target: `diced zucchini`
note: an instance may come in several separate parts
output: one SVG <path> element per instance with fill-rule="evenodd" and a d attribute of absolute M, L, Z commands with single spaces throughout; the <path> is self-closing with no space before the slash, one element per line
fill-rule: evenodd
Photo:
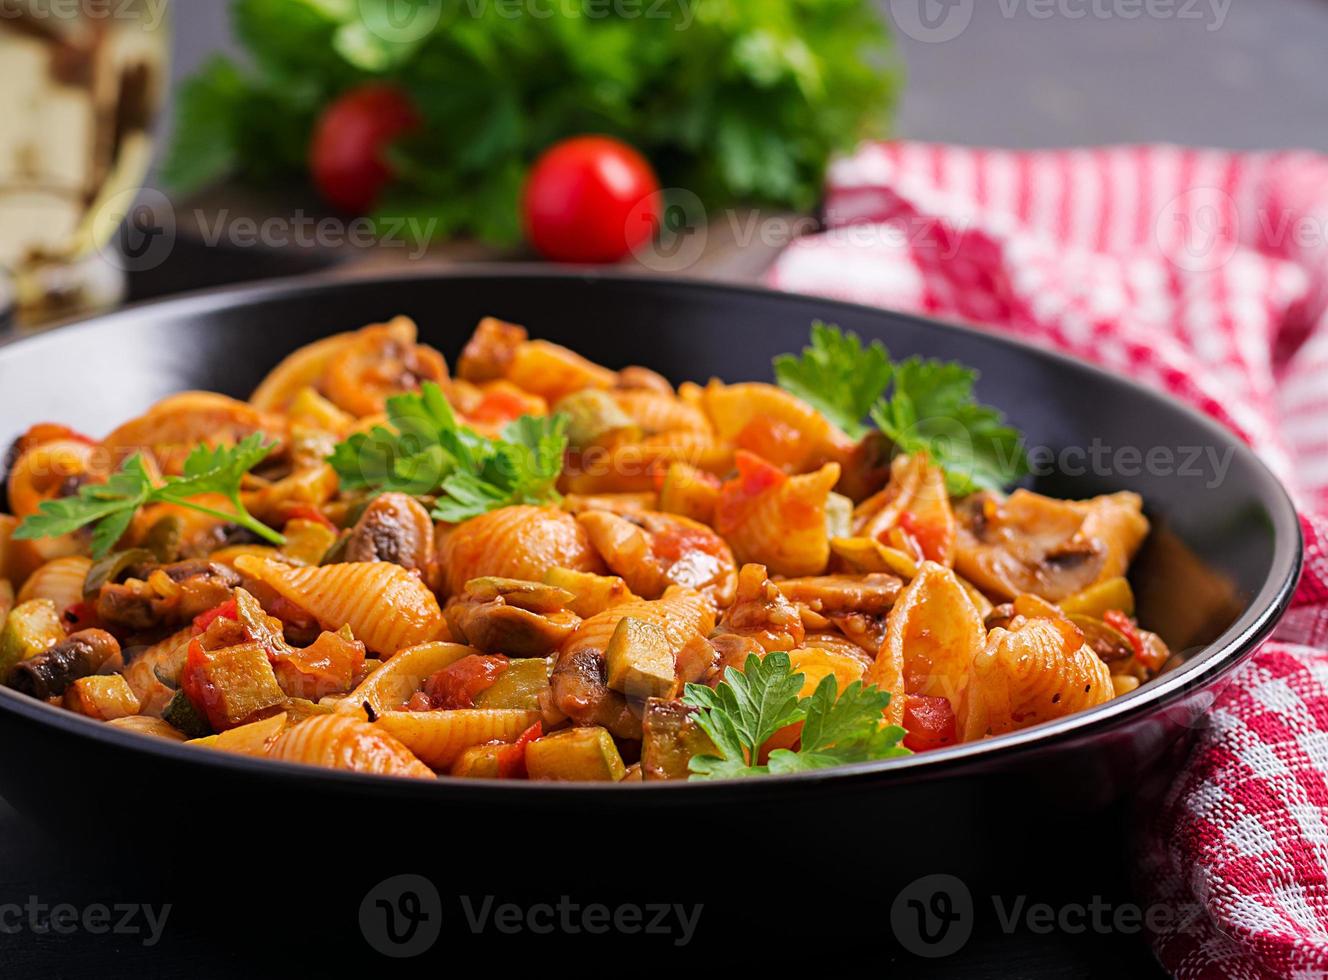
<path fill-rule="evenodd" d="M 109 674 L 84 677 L 74 680 L 66 690 L 64 697 L 64 707 L 91 718 L 108 721 L 138 714 L 140 703 L 124 677 L 118 674 Z"/>
<path fill-rule="evenodd" d="M 549 673 L 548 662 L 542 658 L 513 659 L 494 683 L 474 697 L 475 708 L 498 709 L 519 709 L 533 711 L 540 710 L 539 695 L 549 687 Z"/>
<path fill-rule="evenodd" d="M 847 537 L 852 533 L 852 515 L 854 508 L 853 502 L 848 497 L 832 492 L 827 495 L 825 507 L 825 513 L 827 533 L 828 538 Z"/>
<path fill-rule="evenodd" d="M 479 745 L 465 749 L 453 764 L 450 773 L 453 777 L 499 779 L 501 772 L 501 762 L 500 751 L 509 746 L 499 745 Z"/>
<path fill-rule="evenodd" d="M 672 692 L 676 681 L 676 663 L 667 635 L 660 627 L 648 621 L 626 616 L 617 624 L 604 653 L 608 671 L 607 682 L 609 687 L 631 697 L 640 698 L 667 696 Z"/>
<path fill-rule="evenodd" d="M 581 450 L 608 443 L 615 434 L 639 432 L 639 428 L 630 416 L 623 411 L 608 393 L 595 389 L 586 389 L 567 396 L 557 403 L 556 412 L 566 415 L 568 420 L 567 431 L 569 445 L 574 449 Z"/>
<path fill-rule="evenodd" d="M 619 781 L 625 776 L 626 768 L 610 733 L 602 727 L 570 728 L 535 740 L 527 746 L 525 759 L 529 778 L 533 780 L 560 781 Z"/>
<path fill-rule="evenodd" d="M 694 720 L 698 710 L 679 701 L 652 698 L 646 703 L 643 719 L 643 735 L 641 761 L 641 773 L 644 780 L 686 779 L 689 775 L 688 761 L 695 755 L 718 754 L 713 742 Z"/>
<path fill-rule="evenodd" d="M 13 609 L 15 602 L 15 591 L 11 582 L 7 579 L 0 578 L 0 628 L 2 626 L 9 613 Z"/>
<path fill-rule="evenodd" d="M 49 599 L 33 599 L 16 606 L 10 611 L 0 631 L 0 676 L 6 674 L 15 664 L 38 655 L 66 637 L 55 602 Z"/>
<path fill-rule="evenodd" d="M 210 724 L 218 731 L 238 726 L 265 710 L 284 702 L 287 696 L 278 681 L 264 648 L 256 643 L 245 643 L 205 652 L 196 666 L 192 656 L 187 669 L 199 671 L 201 684 L 213 694 L 205 708 Z"/>
<path fill-rule="evenodd" d="M 336 531 L 321 522 L 298 518 L 287 522 L 283 530 L 283 534 L 286 540 L 280 551 L 281 556 L 296 564 L 305 565 L 318 565 L 324 556 L 337 541 L 338 536 Z"/>
<path fill-rule="evenodd" d="M 712 523 L 720 489 L 716 486 L 714 477 L 684 462 L 672 462 L 667 471 L 659 492 L 659 511 L 678 514 L 703 523 Z"/>
<path fill-rule="evenodd" d="M 1063 600 L 1059 604 L 1064 612 L 1088 616 L 1099 619 L 1109 610 L 1116 609 L 1132 617 L 1135 610 L 1135 602 L 1131 587 L 1124 577 L 1114 577 L 1095 584 Z"/>
<path fill-rule="evenodd" d="M 545 584 L 555 586 L 572 593 L 573 597 L 565 607 L 583 618 L 588 618 L 616 604 L 635 598 L 622 578 L 615 576 L 603 576 L 560 567 L 556 567 L 547 571 L 544 577 Z"/>
<path fill-rule="evenodd" d="M 181 689 L 175 693 L 162 712 L 162 719 L 189 739 L 201 738 L 212 734 L 212 727 Z"/>

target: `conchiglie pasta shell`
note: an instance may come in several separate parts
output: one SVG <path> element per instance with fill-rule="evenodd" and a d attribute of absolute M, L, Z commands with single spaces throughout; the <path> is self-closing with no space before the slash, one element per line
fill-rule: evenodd
<path fill-rule="evenodd" d="M 268 751 L 268 757 L 277 760 L 357 772 L 434 779 L 434 773 L 386 730 L 350 716 L 332 714 L 312 717 L 287 730 L 276 738 Z"/>
<path fill-rule="evenodd" d="M 181 742 L 185 741 L 185 736 L 172 726 L 158 717 L 145 716 L 140 714 L 127 716 L 109 721 L 108 725 L 148 736 L 163 738 L 172 741 Z"/>
<path fill-rule="evenodd" d="M 885 489 L 856 508 L 854 515 L 854 534 L 884 542 L 892 530 L 900 526 L 900 522 L 906 512 L 920 533 L 918 543 L 931 552 L 927 557 L 948 567 L 953 566 L 956 546 L 957 525 L 941 468 L 931 464 L 924 453 L 909 457 L 899 457 L 892 465 L 892 480 Z"/>
<path fill-rule="evenodd" d="M 648 492 L 655 489 L 657 479 L 675 462 L 682 462 L 715 475 L 724 475 L 733 465 L 733 447 L 707 432 L 690 430 L 676 430 L 650 435 L 639 441 L 615 446 L 607 450 L 593 448 L 566 469 L 561 486 L 566 492 L 581 494 Z"/>
<path fill-rule="evenodd" d="M 364 714 L 366 705 L 376 715 L 400 708 L 422 685 L 428 677 L 466 656 L 480 653 L 475 648 L 447 642 L 429 642 L 400 651 L 375 670 L 350 694 L 336 702 L 338 712 Z"/>
<path fill-rule="evenodd" d="M 436 638 L 443 625 L 443 616 L 435 596 L 415 574 L 391 562 L 346 563 L 299 568 L 247 556 L 236 557 L 234 566 L 242 573 L 265 583 L 316 618 L 322 628 L 333 631 L 348 624 L 354 635 L 372 651 L 388 656 L 404 648 Z"/>
<path fill-rule="evenodd" d="M 491 741 L 512 742 L 541 717 L 538 712 L 513 709 L 461 709 L 442 711 L 394 711 L 383 714 L 375 724 L 412 751 L 424 763 L 436 770 L 447 769 L 465 749 Z"/>
<path fill-rule="evenodd" d="M 703 392 L 704 408 L 720 437 L 742 448 L 760 451 L 761 445 L 745 445 L 744 431 L 755 422 L 762 426 L 773 423 L 797 433 L 798 438 L 788 445 L 788 456 L 777 461 L 797 470 L 819 459 L 838 459 L 846 457 L 854 445 L 852 440 L 807 403 L 774 385 L 753 382 L 727 385 L 713 379 Z"/>
<path fill-rule="evenodd" d="M 542 340 L 533 340 L 520 344 L 515 350 L 507 367 L 506 379 L 524 390 L 545 398 L 550 405 L 569 394 L 588 388 L 605 389 L 611 388 L 617 378 L 613 372 L 564 347 Z"/>
<path fill-rule="evenodd" d="M 560 567 L 599 574 L 605 571 L 604 564 L 592 547 L 585 531 L 572 515 L 551 507 L 514 506 L 499 509 L 463 522 L 440 536 L 439 563 L 446 590 L 449 594 L 459 593 L 469 579 L 490 576 L 540 581 L 551 568 Z"/>
<path fill-rule="evenodd" d="M 189 740 L 188 745 L 251 756 L 263 756 L 286 728 L 288 716 L 284 711 L 275 715 L 210 736 Z"/>
<path fill-rule="evenodd" d="M 972 675 L 957 713 L 960 734 L 964 741 L 1005 733 L 1068 715 L 1108 701 L 1114 696 L 1114 688 L 1108 668 L 1087 645 L 1073 646 L 1082 639 L 1074 637 L 1063 625 L 1049 619 L 1030 619 L 1013 631 L 992 629 L 984 650 L 975 658 Z"/>
<path fill-rule="evenodd" d="M 145 650 L 132 656 L 123 674 L 141 705 L 140 714 L 159 718 L 166 705 L 172 698 L 187 657 L 189 646 L 193 638 L 192 627 L 186 627 L 150 646 Z"/>
<path fill-rule="evenodd" d="M 616 391 L 611 396 L 620 409 L 633 419 L 645 432 L 652 433 L 681 430 L 708 433 L 713 431 L 709 420 L 701 410 L 668 394 L 645 390 Z"/>
<path fill-rule="evenodd" d="M 659 600 L 635 599 L 619 603 L 585 620 L 563 646 L 563 653 L 589 648 L 603 652 L 620 620 L 627 617 L 645 620 L 663 629 L 674 655 L 696 635 L 707 636 L 714 628 L 716 611 L 713 603 L 708 597 L 692 589 L 671 586 Z"/>
<path fill-rule="evenodd" d="M 904 692 L 911 694 L 946 698 L 957 711 L 972 671 L 974 659 L 981 651 L 987 635 L 983 620 L 964 588 L 952 571 L 934 562 L 923 562 L 914 578 L 895 603 L 888 618 L 885 639 L 877 657 L 882 672 L 890 672 L 897 664 L 902 670 Z"/>
<path fill-rule="evenodd" d="M 346 348 L 354 334 L 347 332 L 326 337 L 298 349 L 289 355 L 270 371 L 249 399 L 250 404 L 261 411 L 274 412 L 285 411 L 302 388 L 317 385 L 332 358 Z"/>
<path fill-rule="evenodd" d="M 36 570 L 27 580 L 18 594 L 17 602 L 21 603 L 31 599 L 44 598 L 52 600 L 60 613 L 83 600 L 83 585 L 88 571 L 92 564 L 90 559 L 80 556 L 66 556 L 46 563 Z"/>
<path fill-rule="evenodd" d="M 138 451 L 153 459 L 164 474 L 178 474 L 187 455 L 200 443 L 231 445 L 256 432 L 264 433 L 269 441 L 280 441 L 285 437 L 286 422 L 281 417 L 261 412 L 251 405 L 214 392 L 187 391 L 163 399 L 141 416 L 124 423 L 107 436 L 102 445 L 119 461 Z"/>
<path fill-rule="evenodd" d="M 865 665 L 859 657 L 823 648 L 809 646 L 788 652 L 794 673 L 800 673 L 805 677 L 799 697 L 808 697 L 812 695 L 821 681 L 827 676 L 834 675 L 840 695 L 851 684 L 864 678 Z"/>
<path fill-rule="evenodd" d="M 839 479 L 839 464 L 829 463 L 816 472 L 791 477 L 761 494 L 735 527 L 722 530 L 739 564 L 755 563 L 765 565 L 771 574 L 795 577 L 818 575 L 824 571 L 829 560 L 830 548 L 826 524 L 826 503 L 829 494 Z"/>

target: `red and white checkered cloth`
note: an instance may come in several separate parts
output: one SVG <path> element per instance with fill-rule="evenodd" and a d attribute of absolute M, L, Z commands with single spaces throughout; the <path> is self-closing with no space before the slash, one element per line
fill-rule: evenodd
<path fill-rule="evenodd" d="M 1218 699 L 1185 769 L 1170 788 L 1141 845 L 1141 870 L 1149 900 L 1181 913 L 1186 926 L 1153 937 L 1160 961 L 1178 977 L 1328 977 L 1328 157 L 1299 152 L 1234 153 L 1161 146 L 1018 152 L 911 143 L 870 144 L 833 166 L 827 183 L 826 232 L 797 241 L 780 257 L 768 280 L 777 287 L 959 319 L 1055 347 L 1119 371 L 1201 407 L 1246 439 L 1286 482 L 1301 507 L 1308 563 L 1292 609 L 1270 641 Z"/>

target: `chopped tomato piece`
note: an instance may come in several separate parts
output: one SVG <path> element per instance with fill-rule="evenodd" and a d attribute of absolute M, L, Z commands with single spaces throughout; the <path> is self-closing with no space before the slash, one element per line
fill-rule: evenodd
<path fill-rule="evenodd" d="M 199 635 L 207 631 L 208 627 L 217 619 L 224 618 L 238 621 L 239 617 L 236 600 L 231 599 L 197 616 L 193 619 L 193 634 Z"/>
<path fill-rule="evenodd" d="M 96 613 L 95 604 L 84 601 L 80 601 L 69 606 L 62 615 L 63 624 L 68 634 L 91 628 L 97 628 L 101 626 L 100 619 Z"/>
<path fill-rule="evenodd" d="M 767 491 L 782 484 L 788 477 L 783 471 L 758 455 L 744 450 L 738 450 L 735 454 L 737 475 L 723 484 L 716 507 L 714 528 L 721 534 L 727 533 L 742 523 L 758 498 Z"/>
<path fill-rule="evenodd" d="M 509 666 L 508 658 L 500 654 L 466 656 L 428 678 L 423 685 L 423 692 L 428 696 L 431 709 L 454 709 L 473 708 L 475 697 L 494 683 Z"/>
<path fill-rule="evenodd" d="M 1135 621 L 1121 610 L 1112 609 L 1105 612 L 1102 618 L 1103 622 L 1123 635 L 1130 643 L 1139 662 L 1150 671 L 1158 671 L 1163 663 L 1155 653 L 1154 648 L 1145 642 Z"/>
<path fill-rule="evenodd" d="M 923 521 L 910 511 L 905 511 L 899 516 L 898 525 L 917 545 L 922 556 L 927 559 L 940 562 L 945 557 L 947 530 L 944 526 Z"/>
<path fill-rule="evenodd" d="M 498 753 L 498 776 L 505 779 L 510 778 L 517 779 L 526 778 L 525 753 L 528 744 L 542 736 L 542 722 L 535 722 L 513 743 L 502 745 Z"/>
<path fill-rule="evenodd" d="M 952 706 L 946 698 L 908 694 L 905 703 L 903 725 L 907 732 L 903 745 L 912 751 L 919 752 L 956 743 L 957 738 L 956 719 Z"/>

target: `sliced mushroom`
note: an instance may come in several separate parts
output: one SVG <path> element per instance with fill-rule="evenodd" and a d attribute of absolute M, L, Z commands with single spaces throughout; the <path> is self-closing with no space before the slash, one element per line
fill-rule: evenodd
<path fill-rule="evenodd" d="M 137 632 L 180 624 L 226 601 L 242 580 L 230 566 L 204 559 L 190 559 L 151 569 L 135 568 L 135 572 L 145 578 L 131 578 L 122 584 L 113 582 L 104 584 L 96 595 L 96 612 L 102 622 Z"/>
<path fill-rule="evenodd" d="M 600 725 L 619 738 L 639 740 L 642 736 L 641 714 L 624 695 L 609 688 L 607 684 L 607 666 L 602 652 L 592 648 L 583 648 L 561 657 L 550 678 L 550 697 L 555 708 L 581 726 Z"/>
<path fill-rule="evenodd" d="M 434 528 L 432 520 L 423 506 L 412 497 L 399 493 L 386 493 L 376 498 L 366 506 L 347 539 L 342 560 L 349 562 L 387 561 L 423 573 L 427 582 L 434 557 Z"/>
<path fill-rule="evenodd" d="M 541 613 L 511 604 L 501 596 L 489 601 L 478 600 L 468 594 L 451 599 L 444 612 L 453 638 L 486 653 L 500 653 L 515 657 L 546 657 L 570 637 L 582 620 L 567 610 Z"/>
<path fill-rule="evenodd" d="M 874 573 L 865 575 L 831 575 L 784 580 L 778 583 L 779 590 L 790 600 L 826 616 L 845 615 L 854 613 L 877 616 L 886 614 L 893 606 L 902 588 L 902 582 L 898 577 L 885 573 Z"/>
<path fill-rule="evenodd" d="M 60 696 L 74 680 L 95 674 L 109 665 L 113 665 L 122 657 L 119 642 L 110 634 L 98 628 L 78 632 L 57 643 L 48 650 L 15 666 L 8 680 L 8 686 L 37 698 L 44 699 Z"/>

